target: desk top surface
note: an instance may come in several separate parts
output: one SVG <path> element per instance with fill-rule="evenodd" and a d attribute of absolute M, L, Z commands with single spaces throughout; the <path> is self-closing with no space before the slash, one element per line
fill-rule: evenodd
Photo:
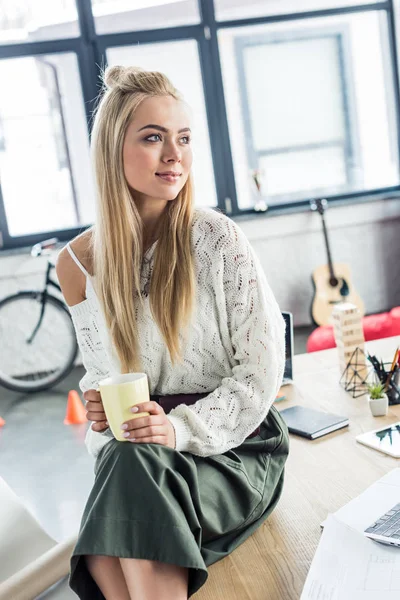
<path fill-rule="evenodd" d="M 211 567 L 213 576 L 196 597 L 202 600 L 225 598 L 241 600 L 299 600 L 309 568 L 321 535 L 320 523 L 330 514 L 337 510 L 393 468 L 400 466 L 399 460 L 357 443 L 354 438 L 359 434 L 392 424 L 400 419 L 400 405 L 390 406 L 387 417 L 372 417 L 366 396 L 355 398 L 343 389 L 339 382 L 341 374 L 339 367 L 337 348 L 329 350 L 295 356 L 293 367 L 295 384 L 281 388 L 281 394 L 288 398 L 277 405 L 278 411 L 297 404 L 349 416 L 350 426 L 312 441 L 291 435 L 290 451 L 286 468 L 284 491 L 276 508 L 267 521 L 243 544 L 223 561 Z M 396 349 L 400 344 L 400 336 L 366 342 L 365 349 L 386 361 L 391 361 Z"/>

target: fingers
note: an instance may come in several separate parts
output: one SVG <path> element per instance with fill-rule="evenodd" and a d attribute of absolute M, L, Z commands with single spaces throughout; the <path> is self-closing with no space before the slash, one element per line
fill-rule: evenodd
<path fill-rule="evenodd" d="M 87 419 L 90 421 L 100 422 L 108 420 L 104 412 L 87 412 Z"/>
<path fill-rule="evenodd" d="M 134 419 L 124 422 L 121 427 L 121 430 L 126 431 L 132 431 L 140 429 L 148 429 L 152 427 L 152 426 L 156 426 L 165 425 L 167 419 L 160 415 L 155 415 L 151 416 L 147 416 Z"/>
<path fill-rule="evenodd" d="M 94 389 L 91 389 L 84 392 L 83 396 L 86 402 L 101 402 L 101 396 L 99 392 Z"/>
<path fill-rule="evenodd" d="M 140 444 L 147 443 L 159 444 L 175 448 L 176 443 L 175 430 L 162 408 L 159 414 L 150 414 L 149 416 L 139 417 L 127 421 L 121 425 L 122 434 L 126 441 Z M 146 408 L 150 408 L 147 403 Z"/>
<path fill-rule="evenodd" d="M 167 436 L 166 417 L 164 410 L 157 402 L 151 401 L 135 405 L 136 411 L 131 411 L 134 413 L 149 413 L 150 416 L 139 417 L 126 422 L 127 427 L 123 430 L 127 436 L 127 441 L 132 441 L 139 438 L 140 442 L 148 442 L 164 444 Z M 87 419 L 94 422 L 91 427 L 93 431 L 101 432 L 107 429 L 108 425 L 100 394 L 97 390 L 91 389 L 84 392 L 83 396 L 86 402 Z"/>
<path fill-rule="evenodd" d="M 104 409 L 102 403 L 96 402 L 88 402 L 86 405 L 87 416 L 88 420 L 95 421 L 105 421 L 106 417 Z"/>
<path fill-rule="evenodd" d="M 154 441 L 162 437 L 164 441 L 161 443 L 165 443 L 167 436 L 167 430 L 165 426 L 153 426 L 129 431 L 125 430 L 122 436 L 128 441 L 137 441 L 141 443 L 146 442 L 159 443 L 161 442 Z"/>
<path fill-rule="evenodd" d="M 86 409 L 88 413 L 102 413 L 104 419 L 104 408 L 101 399 L 100 393 L 93 389 L 85 391 L 83 395 L 85 401 Z M 98 420 L 96 419 L 90 419 L 93 420 Z"/>
<path fill-rule="evenodd" d="M 163 436 L 147 437 L 148 438 L 127 439 L 126 441 L 133 443 L 151 443 L 163 445 L 168 445 L 167 442 L 167 438 L 164 434 Z"/>
<path fill-rule="evenodd" d="M 163 437 L 165 442 L 165 438 L 167 435 L 167 425 L 166 420 L 161 415 L 155 416 L 151 416 L 135 419 L 125 422 L 121 427 L 122 435 L 129 441 L 133 439 L 140 440 L 140 442 L 151 441 L 154 443 L 154 438 Z"/>
<path fill-rule="evenodd" d="M 107 421 L 100 421 L 93 423 L 91 427 L 92 430 L 97 432 L 101 432 L 107 429 L 108 428 L 108 424 Z"/>
<path fill-rule="evenodd" d="M 108 426 L 105 413 L 101 399 L 100 393 L 93 389 L 84 392 L 83 396 L 86 401 L 87 420 L 94 421 L 92 428 L 93 431 L 104 431 Z"/>
<path fill-rule="evenodd" d="M 106 412 L 104 410 L 103 404 L 100 402 L 87 402 L 86 405 L 86 410 L 89 412 L 98 413 L 96 412 L 102 413 Z"/>
<path fill-rule="evenodd" d="M 148 412 L 155 415 L 160 414 L 165 414 L 163 408 L 157 402 L 153 401 L 148 401 L 150 402 L 147 402 L 136 404 L 131 408 L 131 412 L 136 413 L 144 412 Z"/>

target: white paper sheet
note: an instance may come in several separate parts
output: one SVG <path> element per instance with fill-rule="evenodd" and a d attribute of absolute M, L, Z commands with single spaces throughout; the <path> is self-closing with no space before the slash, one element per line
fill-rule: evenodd
<path fill-rule="evenodd" d="M 379 518 L 383 514 L 400 502 L 400 467 L 392 470 L 379 480 L 366 489 L 363 493 L 358 496 L 334 513 L 337 519 L 357 530 L 362 532 Z"/>
<path fill-rule="evenodd" d="M 40 525 L 26 509 L 18 497 L 0 477 L 0 600 L 34 600 L 40 594 L 68 574 L 69 570 L 69 560 L 76 542 L 77 535 L 59 544 L 46 533 Z"/>
<path fill-rule="evenodd" d="M 373 484 L 358 496 L 349 502 L 334 513 L 335 517 L 358 531 L 362 532 L 379 518 L 383 514 L 400 502 L 400 468 L 395 468 Z M 326 521 L 320 524 L 325 526 Z"/>
<path fill-rule="evenodd" d="M 400 600 L 400 549 L 379 544 L 367 538 L 361 533 L 338 520 L 335 516 L 330 515 L 326 521 L 323 533 L 311 566 L 300 600 Z"/>

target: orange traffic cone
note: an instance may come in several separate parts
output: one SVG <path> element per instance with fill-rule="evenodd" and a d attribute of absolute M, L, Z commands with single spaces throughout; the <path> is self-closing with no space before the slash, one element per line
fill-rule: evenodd
<path fill-rule="evenodd" d="M 5 421 L 5 420 L 0 417 L 0 427 L 4 426 L 6 422 Z"/>
<path fill-rule="evenodd" d="M 70 425 L 71 424 L 78 424 L 87 422 L 86 411 L 79 396 L 78 392 L 74 390 L 69 390 L 68 397 L 66 415 L 64 420 L 64 424 Z"/>

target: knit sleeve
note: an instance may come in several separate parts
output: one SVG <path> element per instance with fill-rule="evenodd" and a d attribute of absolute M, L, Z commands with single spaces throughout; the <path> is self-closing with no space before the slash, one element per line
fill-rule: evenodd
<path fill-rule="evenodd" d="M 282 383 L 285 361 L 285 322 L 259 261 L 246 237 L 238 225 L 225 217 L 224 230 L 218 240 L 225 239 L 221 249 L 223 269 L 215 290 L 217 301 L 225 303 L 228 328 L 233 352 L 233 365 L 231 375 L 222 379 L 220 386 L 207 396 L 191 406 L 179 405 L 168 416 L 175 429 L 177 450 L 190 452 L 199 456 L 209 456 L 222 453 L 240 445 L 265 418 Z"/>
<path fill-rule="evenodd" d="M 98 325 L 96 317 L 97 309 L 90 300 L 87 300 L 77 305 L 69 307 L 70 312 L 77 338 L 78 345 L 80 350 L 85 373 L 79 383 L 79 386 L 82 393 L 90 389 L 97 389 L 99 381 L 110 375 L 107 358 L 103 348 L 99 340 L 94 339 L 91 333 L 93 331 L 98 331 Z M 88 451 L 93 457 L 97 456 L 100 446 L 104 444 L 104 437 L 113 439 L 112 431 L 108 428 L 102 432 L 96 432 L 91 429 L 91 422 L 86 434 L 85 443 Z"/>

